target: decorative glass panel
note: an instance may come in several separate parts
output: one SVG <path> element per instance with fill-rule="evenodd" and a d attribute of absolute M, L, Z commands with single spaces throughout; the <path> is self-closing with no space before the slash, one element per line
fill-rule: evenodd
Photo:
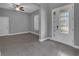
<path fill-rule="evenodd" d="M 62 33 L 69 33 L 69 12 L 61 12 L 59 16 L 59 28 Z"/>

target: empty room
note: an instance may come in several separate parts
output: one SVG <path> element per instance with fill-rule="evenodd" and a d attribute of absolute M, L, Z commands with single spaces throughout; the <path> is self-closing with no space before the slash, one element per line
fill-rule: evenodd
<path fill-rule="evenodd" d="M 79 23 L 77 22 L 79 22 L 78 18 L 79 20 L 79 3 L 0 3 L 0 56 L 78 56 L 79 54 Z"/>

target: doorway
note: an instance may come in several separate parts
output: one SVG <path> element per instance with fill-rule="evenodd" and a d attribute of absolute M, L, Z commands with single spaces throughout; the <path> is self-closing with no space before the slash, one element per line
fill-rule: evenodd
<path fill-rule="evenodd" d="M 9 17 L 0 17 L 0 36 L 3 36 L 9 34 Z"/>

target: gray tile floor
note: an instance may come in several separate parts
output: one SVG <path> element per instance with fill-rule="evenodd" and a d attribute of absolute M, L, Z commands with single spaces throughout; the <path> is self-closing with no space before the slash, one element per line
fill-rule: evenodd
<path fill-rule="evenodd" d="M 56 42 L 49 40 L 42 42 L 40 42 L 38 41 L 39 37 L 30 33 L 29 34 L 25 34 L 17 35 L 12 36 L 0 37 L 0 49 L 2 56 L 74 56 L 79 55 L 78 50 L 79 52 L 79 50 L 66 45 Z"/>

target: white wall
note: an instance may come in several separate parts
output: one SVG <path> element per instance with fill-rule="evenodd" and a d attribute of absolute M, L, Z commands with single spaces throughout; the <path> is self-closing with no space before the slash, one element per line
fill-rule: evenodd
<path fill-rule="evenodd" d="M 41 39 L 45 39 L 47 36 L 47 4 L 41 4 L 40 11 L 40 37 Z"/>
<path fill-rule="evenodd" d="M 9 17 L 9 34 L 13 33 L 26 32 L 29 30 L 29 14 L 24 13 L 20 12 L 13 11 L 7 10 L 0 8 L 0 16 L 4 16 Z"/>

